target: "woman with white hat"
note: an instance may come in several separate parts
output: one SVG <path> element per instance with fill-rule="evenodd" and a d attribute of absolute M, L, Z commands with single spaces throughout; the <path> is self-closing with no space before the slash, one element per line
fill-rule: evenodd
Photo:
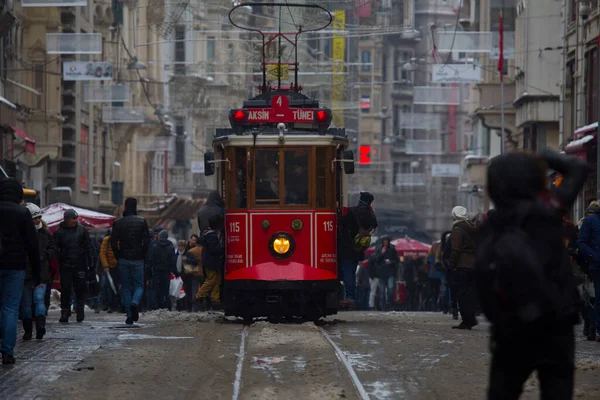
<path fill-rule="evenodd" d="M 25 283 L 21 300 L 21 312 L 24 331 L 23 340 L 31 340 L 33 328 L 32 313 L 33 304 L 35 307 L 36 337 L 39 341 L 45 335 L 46 309 L 44 298 L 46 290 L 46 286 L 49 282 L 50 277 L 49 266 L 49 261 L 56 256 L 56 247 L 53 238 L 46 225 L 42 220 L 42 214 L 40 208 L 33 203 L 26 203 L 25 206 L 29 211 L 37 230 L 39 239 L 40 263 L 41 268 L 40 275 L 40 284 L 35 287 L 29 262 L 26 271 Z"/>

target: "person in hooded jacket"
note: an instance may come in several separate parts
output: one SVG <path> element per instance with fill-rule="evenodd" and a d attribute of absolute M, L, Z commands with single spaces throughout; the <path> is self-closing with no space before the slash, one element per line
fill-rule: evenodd
<path fill-rule="evenodd" d="M 35 305 L 36 333 L 36 340 L 42 339 L 46 332 L 46 308 L 44 299 L 46 290 L 46 286 L 49 282 L 50 277 L 50 273 L 48 261 L 55 257 L 57 250 L 52 235 L 48 229 L 46 224 L 42 220 L 42 214 L 40 208 L 36 205 L 32 203 L 27 203 L 26 207 L 30 213 L 38 233 L 40 254 L 40 285 L 34 286 L 31 264 L 29 261 L 26 272 L 25 284 L 21 301 L 21 314 L 24 331 L 23 340 L 31 340 L 33 328 L 32 313 L 32 305 Z"/>
<path fill-rule="evenodd" d="M 397 251 L 391 243 L 390 238 L 386 236 L 382 239 L 382 243 L 377 248 L 372 258 L 373 263 L 376 270 L 376 275 L 378 279 L 378 284 L 380 296 L 380 303 L 382 311 L 387 311 L 391 309 L 393 305 L 396 275 L 399 261 L 399 257 Z"/>
<path fill-rule="evenodd" d="M 340 236 L 338 253 L 340 260 L 339 267 L 342 271 L 345 293 L 345 297 L 350 307 L 355 304 L 356 294 L 356 270 L 358 262 L 364 260 L 364 251 L 370 244 L 371 233 L 377 228 L 377 220 L 371 205 L 374 200 L 374 196 L 367 192 L 361 192 L 360 195 L 358 205 L 354 207 L 350 207 L 345 215 L 341 216 L 338 220 Z"/>
<path fill-rule="evenodd" d="M 0 179 L 0 236 L 0 303 L 2 310 L 0 324 L 2 328 L 0 351 L 2 358 L 2 364 L 15 364 L 14 351 L 17 335 L 18 312 L 21 299 L 29 260 L 31 269 L 31 275 L 34 287 L 39 286 L 41 281 L 40 272 L 41 259 L 40 254 L 39 237 L 29 211 L 20 205 L 23 199 L 23 188 L 17 180 L 12 178 Z"/>
<path fill-rule="evenodd" d="M 75 292 L 76 306 L 77 322 L 82 322 L 85 316 L 84 312 L 86 288 L 86 277 L 91 273 L 95 273 L 94 257 L 90 238 L 86 230 L 78 221 L 78 215 L 76 211 L 72 209 L 68 209 L 63 213 L 64 221 L 60 223 L 58 230 L 55 232 L 53 238 L 57 247 L 58 260 L 60 265 L 61 305 L 61 317 L 59 322 L 64 323 L 68 322 L 71 307 L 72 293 Z"/>
<path fill-rule="evenodd" d="M 124 205 L 123 216 L 115 221 L 113 225 L 111 240 L 111 246 L 116 257 L 120 275 L 121 289 L 121 302 L 125 309 L 127 315 L 126 324 L 130 325 L 139 320 L 140 305 L 144 291 L 144 266 L 150 244 L 149 228 L 145 219 L 137 215 L 137 198 L 126 198 Z"/>
<path fill-rule="evenodd" d="M 476 317 L 477 297 L 475 282 L 475 266 L 476 234 L 477 230 L 475 226 L 469 219 L 466 208 L 458 206 L 452 209 L 453 226 L 451 233 L 451 245 L 450 266 L 455 282 L 456 296 L 462 319 L 461 323 L 452 329 L 470 329 L 478 324 Z"/>
<path fill-rule="evenodd" d="M 155 246 L 152 246 L 149 251 L 149 261 L 152 271 L 152 285 L 154 297 L 151 302 L 151 309 L 167 309 L 171 310 L 171 303 L 169 295 L 170 283 L 170 274 L 172 273 L 177 277 L 181 276 L 177 270 L 177 255 L 173 245 L 169 239 L 169 235 L 167 230 L 162 230 L 159 234 L 159 239 Z"/>
<path fill-rule="evenodd" d="M 575 239 L 576 249 L 569 253 L 574 253 L 575 261 L 587 275 L 583 285 L 582 294 L 583 301 L 581 313 L 584 322 L 583 330 L 583 334 L 588 340 L 592 341 L 597 339 L 596 330 L 594 310 L 595 306 L 595 290 L 593 290 L 593 281 L 589 269 L 591 260 L 589 255 L 587 255 L 585 251 L 579 249 L 577 242 L 582 225 L 584 220 L 600 212 L 600 207 L 596 201 L 592 201 L 586 210 L 584 217 L 580 220 L 576 229 L 576 237 Z"/>
<path fill-rule="evenodd" d="M 587 211 L 590 211 L 591 215 L 584 219 L 581 225 L 577 241 L 577 244 L 582 257 L 579 258 L 587 258 L 587 264 L 588 273 L 593 283 L 595 293 L 600 293 L 600 211 L 594 207 L 589 207 Z M 596 340 L 600 343 L 600 301 L 596 301 L 593 310 L 593 314 L 589 315 L 588 321 L 592 321 L 592 325 L 588 325 L 588 332 L 587 336 L 589 341 Z"/>
<path fill-rule="evenodd" d="M 589 169 L 583 160 L 548 151 L 538 154 L 519 152 L 505 153 L 490 160 L 487 173 L 487 191 L 496 211 L 486 219 L 480 230 L 476 259 L 477 289 L 483 312 L 491 323 L 490 345 L 492 356 L 488 393 L 488 399 L 517 400 L 522 392 L 524 384 L 533 371 L 537 370 L 542 399 L 562 400 L 573 398 L 575 341 L 573 326 L 579 322 L 579 294 L 576 288 L 567 250 L 563 241 L 563 217 L 572 206 L 584 184 Z M 549 189 L 548 178 L 549 167 L 564 176 L 560 186 Z"/>
<path fill-rule="evenodd" d="M 224 211 L 225 204 L 223 200 L 218 191 L 210 191 L 208 195 L 207 200 L 205 204 L 200 210 L 197 215 L 197 219 L 199 228 L 200 238 L 203 236 L 205 231 L 209 230 L 209 219 L 213 216 L 218 214 L 223 215 Z M 224 227 L 219 227 L 218 230 L 223 231 Z"/>

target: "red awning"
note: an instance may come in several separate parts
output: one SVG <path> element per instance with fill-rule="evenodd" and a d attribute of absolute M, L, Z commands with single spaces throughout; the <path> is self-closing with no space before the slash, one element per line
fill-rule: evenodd
<path fill-rule="evenodd" d="M 34 154 L 36 153 L 35 147 L 36 141 L 32 139 L 24 132 L 18 128 L 14 127 L 15 126 L 10 126 L 11 129 L 19 136 L 23 139 L 25 140 L 25 151 Z"/>

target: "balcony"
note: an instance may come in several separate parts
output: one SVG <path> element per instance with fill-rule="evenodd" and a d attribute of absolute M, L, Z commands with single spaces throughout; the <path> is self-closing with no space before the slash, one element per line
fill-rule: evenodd
<path fill-rule="evenodd" d="M 438 51 L 442 53 L 455 52 L 478 53 L 489 53 L 492 48 L 492 32 L 480 32 L 458 31 L 448 29 L 448 30 L 436 32 L 436 41 Z"/>
<path fill-rule="evenodd" d="M 411 129 L 430 130 L 441 131 L 442 122 L 442 118 L 441 114 L 433 113 L 414 113 L 410 114 L 400 114 L 399 121 L 399 129 Z"/>
<path fill-rule="evenodd" d="M 406 154 L 424 155 L 431 154 L 442 154 L 442 141 L 438 139 L 430 140 L 415 140 L 411 139 L 409 140 L 405 140 L 405 150 Z"/>
<path fill-rule="evenodd" d="M 145 118 L 144 107 L 121 107 L 103 106 L 102 109 L 102 122 L 107 123 L 145 123 Z"/>
<path fill-rule="evenodd" d="M 46 42 L 47 54 L 102 54 L 102 35 L 99 33 L 46 33 Z"/>
<path fill-rule="evenodd" d="M 393 87 L 392 96 L 397 98 L 400 97 L 412 97 L 413 95 L 413 84 L 414 83 L 409 80 L 402 80 L 393 83 Z"/>
<path fill-rule="evenodd" d="M 459 92 L 459 88 L 430 86 L 423 86 L 419 87 L 414 87 L 413 92 L 413 104 L 434 105 L 460 105 Z"/>
<path fill-rule="evenodd" d="M 89 103 L 108 102 L 106 103 L 117 102 L 130 102 L 130 86 L 126 84 L 104 85 L 86 84 L 84 86 L 84 102 Z"/>
<path fill-rule="evenodd" d="M 405 187 L 426 186 L 426 175 L 423 173 L 402 173 L 396 175 L 395 185 L 399 187 Z"/>

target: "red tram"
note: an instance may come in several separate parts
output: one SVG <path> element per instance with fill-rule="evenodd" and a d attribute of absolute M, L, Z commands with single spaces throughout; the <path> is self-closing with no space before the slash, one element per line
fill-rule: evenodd
<path fill-rule="evenodd" d="M 337 221 L 342 209 L 347 205 L 347 174 L 354 173 L 354 158 L 344 129 L 330 127 L 332 116 L 331 110 L 319 106 L 319 102 L 302 94 L 297 82 L 298 62 L 288 64 L 295 70 L 295 81 L 287 87 L 267 83 L 265 70 L 269 64 L 283 65 L 280 61 L 273 63 L 265 61 L 263 50 L 263 82 L 260 88 L 261 94 L 243 103 L 243 108 L 230 110 L 231 129 L 218 129 L 213 142 L 213 152 L 205 154 L 205 175 L 216 175 L 217 188 L 225 201 L 226 252 L 223 301 L 226 314 L 250 319 L 254 317 L 300 317 L 314 319 L 337 313 L 339 288 L 337 246 Z M 280 32 L 263 32 L 254 28 L 247 28 L 262 35 L 263 45 L 287 34 Z M 285 4 L 281 7 L 317 8 L 323 10 L 328 19 L 327 23 L 315 30 L 323 29 L 331 23 L 331 14 L 321 6 Z M 262 5 L 253 3 L 239 5 L 231 10 L 229 17 L 234 26 L 244 29 L 232 20 L 232 12 L 241 7 Z M 302 28 L 286 41 L 296 44 L 298 36 L 307 30 Z M 263 4 L 274 8 L 278 4 Z"/>

